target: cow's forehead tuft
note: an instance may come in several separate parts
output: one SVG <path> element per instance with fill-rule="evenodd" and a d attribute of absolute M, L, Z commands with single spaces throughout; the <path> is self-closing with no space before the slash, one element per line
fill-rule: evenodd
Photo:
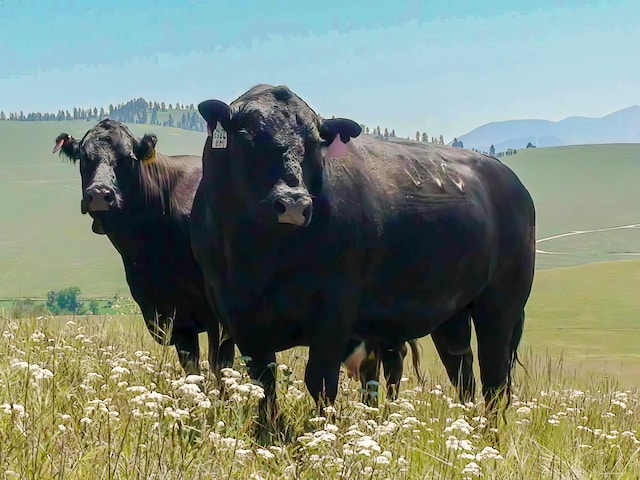
<path fill-rule="evenodd" d="M 107 135 L 110 136 L 112 141 L 121 141 L 127 138 L 134 138 L 125 126 L 118 122 L 107 119 L 102 121 L 91 129 L 88 130 L 81 141 L 81 145 L 84 145 L 88 142 L 92 142 L 98 140 Z"/>

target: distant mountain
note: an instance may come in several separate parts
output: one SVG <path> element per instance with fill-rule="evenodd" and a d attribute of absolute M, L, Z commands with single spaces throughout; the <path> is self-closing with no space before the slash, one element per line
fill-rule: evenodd
<path fill-rule="evenodd" d="M 464 135 L 457 137 L 463 144 L 465 148 L 473 148 L 483 151 L 489 151 L 490 146 L 494 145 L 496 152 L 504 151 L 508 148 L 525 148 L 529 142 L 538 147 L 584 144 L 623 143 L 640 143 L 640 106 L 634 105 L 599 118 L 583 117 L 569 117 L 557 122 L 545 120 L 514 120 L 490 123 L 479 127 Z"/>

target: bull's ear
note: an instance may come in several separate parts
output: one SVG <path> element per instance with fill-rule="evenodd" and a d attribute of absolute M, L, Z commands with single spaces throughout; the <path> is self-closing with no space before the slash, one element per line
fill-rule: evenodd
<path fill-rule="evenodd" d="M 346 145 L 352 138 L 356 138 L 361 134 L 362 130 L 361 126 L 353 120 L 342 118 L 324 119 L 320 126 L 319 131 L 320 137 L 329 143 L 327 153 L 329 157 L 340 158 L 346 155 Z"/>
<path fill-rule="evenodd" d="M 66 133 L 61 133 L 55 140 L 55 146 L 52 153 L 60 151 L 60 155 L 64 154 L 68 158 L 75 164 L 79 158 L 79 145 L 77 141 L 73 137 Z"/>
<path fill-rule="evenodd" d="M 134 154 L 139 161 L 146 165 L 151 163 L 155 160 L 156 156 L 156 152 L 157 136 L 154 134 L 146 134 L 134 144 Z"/>
<path fill-rule="evenodd" d="M 230 117 L 230 106 L 219 100 L 205 100 L 198 105 L 198 110 L 201 115 L 207 124 L 208 133 L 210 136 L 216 127 L 219 121 L 224 127 Z"/>

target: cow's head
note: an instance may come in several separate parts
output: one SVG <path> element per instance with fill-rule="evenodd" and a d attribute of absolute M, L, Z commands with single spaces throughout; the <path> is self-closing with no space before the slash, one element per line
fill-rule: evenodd
<path fill-rule="evenodd" d="M 92 230 L 99 235 L 108 233 L 112 225 L 112 219 L 121 212 L 125 201 L 123 193 L 129 191 L 132 184 L 138 181 L 139 162 L 147 163 L 153 161 L 155 157 L 156 135 L 146 134 L 140 139 L 136 139 L 124 124 L 110 119 L 106 119 L 101 121 L 88 131 L 80 141 L 65 133 L 57 137 L 53 153 L 59 152 L 71 160 L 74 164 L 79 161 L 83 195 L 81 202 L 81 214 L 89 213 L 93 219 Z"/>
<path fill-rule="evenodd" d="M 306 227 L 312 221 L 313 201 L 308 184 L 317 180 L 324 159 L 346 156 L 348 142 L 361 133 L 361 127 L 354 121 L 342 118 L 322 119 L 300 98 L 285 86 L 257 85 L 228 105 L 220 100 L 208 100 L 198 104 L 198 109 L 208 126 L 208 135 L 203 154 L 203 169 L 207 162 L 229 162 L 228 169 L 236 189 L 249 203 L 249 213 L 253 219 L 262 223 L 280 223 Z"/>

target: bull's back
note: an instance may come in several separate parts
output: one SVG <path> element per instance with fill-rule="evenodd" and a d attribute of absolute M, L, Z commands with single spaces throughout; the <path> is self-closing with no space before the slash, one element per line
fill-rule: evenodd
<path fill-rule="evenodd" d="M 394 322 L 398 328 L 418 318 L 430 318 L 433 326 L 467 305 L 489 283 L 496 260 L 510 253 L 504 250 L 504 240 L 526 231 L 529 218 L 528 192 L 505 166 L 491 158 L 460 149 L 427 147 L 380 142 L 362 142 L 357 149 L 357 158 L 351 158 L 349 181 L 344 181 L 342 189 L 360 189 L 359 198 L 368 198 L 362 203 L 368 206 L 360 215 L 370 227 L 369 236 L 376 241 L 364 242 L 372 250 L 365 268 L 365 282 L 364 297 L 360 313 L 363 318 L 395 317 Z M 526 236 L 520 236 L 515 242 L 526 249 Z"/>

